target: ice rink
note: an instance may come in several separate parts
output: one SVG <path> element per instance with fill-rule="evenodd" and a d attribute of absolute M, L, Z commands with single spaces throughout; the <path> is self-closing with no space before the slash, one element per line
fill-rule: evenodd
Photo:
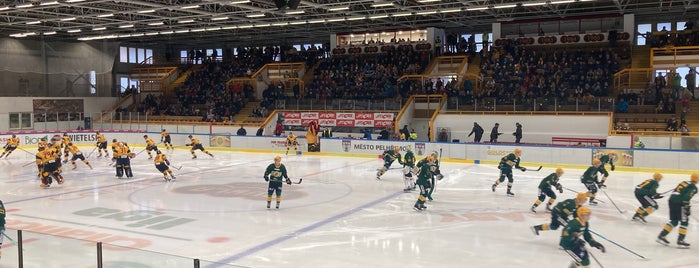
<path fill-rule="evenodd" d="M 495 164 L 476 165 L 443 161 L 441 169 L 446 178 L 439 182 L 426 211 L 416 212 L 412 207 L 418 196 L 417 192 L 403 193 L 402 172 L 398 169 L 389 170 L 380 181 L 375 179 L 376 170 L 384 163 L 376 157 L 365 158 L 303 155 L 284 156 L 284 152 L 272 153 L 255 153 L 212 150 L 214 159 L 198 151 L 198 159 L 192 159 L 187 150 L 179 148 L 169 155 L 177 177 L 176 182 L 165 182 L 145 152 L 132 159 L 134 179 L 117 179 L 108 159 L 91 158 L 93 171 L 82 163 L 73 171 L 69 163 L 64 165 L 65 184 L 40 189 L 33 155 L 17 150 L 7 159 L 0 160 L 0 197 L 7 210 L 7 234 L 16 239 L 16 229 L 24 229 L 24 267 L 95 267 L 95 245 L 80 240 L 97 241 L 140 250 L 104 246 L 105 267 L 192 267 L 190 261 L 174 257 L 179 256 L 248 267 L 567 267 L 572 258 L 557 248 L 561 229 L 536 236 L 528 229 L 532 225 L 549 222 L 550 215 L 541 204 L 536 214 L 528 210 L 537 197 L 537 183 L 557 167 L 547 165 L 540 171 L 514 172 L 514 197 L 506 197 L 504 183 L 494 192 L 489 188 L 499 174 Z M 604 267 L 699 267 L 699 256 L 694 249 L 679 249 L 675 247 L 677 227 L 668 237 L 673 246 L 664 246 L 653 241 L 668 219 L 667 198 L 661 199 L 659 211 L 647 217 L 648 224 L 641 224 L 630 220 L 638 204 L 633 195 L 634 186 L 651 177 L 650 173 L 629 172 L 616 170 L 607 180 L 609 200 L 601 191 L 598 196 L 602 203 L 592 208 L 591 229 L 620 246 L 595 235 L 596 240 L 606 246 L 607 253 L 591 250 Z M 292 179 L 304 178 L 301 184 L 285 185 L 280 209 L 265 209 L 266 183 L 263 179 L 264 168 L 272 162 L 275 155 L 281 155 Z M 579 180 L 582 170 L 566 168 L 561 183 L 574 191 L 585 189 Z M 5 239 L 0 267 L 17 267 L 17 248 Z M 659 188 L 660 192 L 669 190 L 683 180 L 688 180 L 688 174 L 666 174 Z M 699 248 L 698 210 L 690 219 L 687 242 Z M 558 201 L 574 197 L 575 192 L 565 190 Z M 201 267 L 228 267 L 205 261 Z M 527 166 L 525 147 L 522 166 Z M 621 209 L 623 214 L 613 206 L 611 200 Z M 593 259 L 591 267 L 600 267 Z M 82 148 L 86 155 L 92 148 Z M 65 237 L 58 240 L 47 235 Z M 624 248 L 643 256 L 636 256 Z"/>

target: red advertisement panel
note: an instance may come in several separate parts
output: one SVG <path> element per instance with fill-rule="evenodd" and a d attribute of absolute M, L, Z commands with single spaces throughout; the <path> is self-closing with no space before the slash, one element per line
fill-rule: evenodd
<path fill-rule="evenodd" d="M 374 113 L 374 120 L 393 120 L 394 118 L 394 117 L 393 113 Z"/>
<path fill-rule="evenodd" d="M 345 120 L 354 119 L 355 113 L 336 113 L 336 119 L 340 119 Z"/>
<path fill-rule="evenodd" d="M 319 119 L 336 119 L 336 113 L 334 112 L 320 112 L 319 115 Z"/>
<path fill-rule="evenodd" d="M 353 120 L 342 120 L 338 119 L 337 121 L 336 119 L 336 126 L 341 127 L 354 127 L 355 125 L 355 121 Z"/>
<path fill-rule="evenodd" d="M 301 119 L 285 119 L 284 122 L 285 125 L 289 125 L 300 126 L 301 124 Z"/>
<path fill-rule="evenodd" d="M 355 113 L 355 119 L 360 120 L 373 120 L 374 118 L 374 113 Z"/>
<path fill-rule="evenodd" d="M 391 127 L 393 126 L 393 121 L 391 120 L 374 120 L 374 127 L 378 128 L 382 128 Z"/>
<path fill-rule="evenodd" d="M 373 127 L 374 125 L 374 124 L 373 120 L 355 120 L 355 126 L 360 127 Z"/>
<path fill-rule="evenodd" d="M 301 113 L 299 112 L 285 112 L 284 111 L 283 116 L 285 120 L 292 119 L 300 119 L 301 117 Z"/>
<path fill-rule="evenodd" d="M 336 120 L 334 119 L 319 119 L 319 125 L 324 127 L 327 126 L 336 126 Z"/>
<path fill-rule="evenodd" d="M 318 119 L 318 112 L 304 112 L 302 113 L 301 114 L 301 119 Z"/>

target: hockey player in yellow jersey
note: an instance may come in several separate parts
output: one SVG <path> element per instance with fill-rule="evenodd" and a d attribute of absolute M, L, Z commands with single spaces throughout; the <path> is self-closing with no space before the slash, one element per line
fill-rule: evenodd
<path fill-rule="evenodd" d="M 130 158 L 133 158 L 135 156 L 130 150 L 128 146 L 124 142 L 119 142 L 117 146 L 114 154 L 113 154 L 116 159 L 116 176 L 121 179 L 125 174 L 127 178 L 133 177 L 132 170 L 130 164 Z"/>
<path fill-rule="evenodd" d="M 194 137 L 191 135 L 187 136 L 190 138 L 190 143 L 186 144 L 186 146 L 191 146 L 190 152 L 192 156 L 192 159 L 198 158 L 197 157 L 194 151 L 197 150 L 203 151 L 205 153 L 212 157 L 214 156 L 206 150 L 204 148 L 198 138 Z"/>
<path fill-rule="evenodd" d="M 96 157 L 101 158 L 102 156 L 102 151 L 104 151 L 104 153 L 105 157 L 109 157 L 109 154 L 107 148 L 107 141 L 104 135 L 99 132 L 96 132 L 96 136 L 97 140 L 96 145 L 98 152 L 98 156 Z"/>
<path fill-rule="evenodd" d="M 20 141 L 20 139 L 16 137 L 17 136 L 13 134 L 11 138 L 8 139 L 6 144 L 4 147 L 5 150 L 0 156 L 1 159 L 3 156 L 7 158 L 19 145 Z"/>
<path fill-rule="evenodd" d="M 290 131 L 286 139 L 286 155 L 288 155 L 288 152 L 292 145 L 294 147 L 294 151 L 296 151 L 298 150 L 298 146 L 297 137 L 291 132 Z"/>
<path fill-rule="evenodd" d="M 71 143 L 69 143 L 67 147 L 69 151 L 72 155 L 72 157 L 70 160 L 74 170 L 75 168 L 76 170 L 77 166 L 75 160 L 79 159 L 89 167 L 92 169 L 92 167 L 89 162 L 90 161 L 87 161 L 82 153 L 77 146 Z"/>
<path fill-rule="evenodd" d="M 60 173 L 59 167 L 60 161 L 56 159 L 60 159 L 60 144 L 56 143 L 58 146 L 59 150 L 54 149 L 57 147 L 52 148 L 42 149 L 36 154 L 36 160 L 37 164 L 40 168 L 41 182 L 42 180 L 40 187 L 44 188 L 48 188 L 51 184 L 54 177 L 59 184 L 63 184 L 64 180 Z"/>
<path fill-rule="evenodd" d="M 171 142 L 171 138 L 169 132 L 167 132 L 164 128 L 161 133 L 161 143 L 163 143 L 168 150 L 173 150 L 174 148 Z"/>
<path fill-rule="evenodd" d="M 143 137 L 146 143 L 146 147 L 145 149 L 150 158 L 147 159 L 153 159 L 151 152 L 152 151 L 157 151 L 157 147 L 155 142 L 150 138 L 149 139 L 148 135 L 144 135 Z"/>
<path fill-rule="evenodd" d="M 173 180 L 174 181 L 176 179 L 173 173 L 169 168 L 170 162 L 165 155 L 159 150 L 157 150 L 154 162 L 156 169 L 162 173 L 165 181 L 169 181 Z"/>
<path fill-rule="evenodd" d="M 61 147 L 62 148 L 63 148 L 64 157 L 67 159 L 69 155 L 68 144 L 72 143 L 71 142 L 71 138 L 70 138 L 67 133 L 63 133 L 63 135 L 61 139 L 62 140 Z"/>
<path fill-rule="evenodd" d="M 112 162 L 110 165 L 110 166 L 116 163 L 116 156 L 117 150 L 119 146 L 119 143 L 117 139 L 113 139 L 112 144 L 111 142 L 112 156 Z"/>

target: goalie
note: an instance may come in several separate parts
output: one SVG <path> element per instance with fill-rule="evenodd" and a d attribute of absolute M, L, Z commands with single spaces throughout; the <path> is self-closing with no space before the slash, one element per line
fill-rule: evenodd
<path fill-rule="evenodd" d="M 127 178 L 133 177 L 133 175 L 130 163 L 130 158 L 135 157 L 135 154 L 131 152 L 128 146 L 122 142 L 119 142 L 113 155 L 116 159 L 116 176 L 121 179 L 125 174 Z"/>

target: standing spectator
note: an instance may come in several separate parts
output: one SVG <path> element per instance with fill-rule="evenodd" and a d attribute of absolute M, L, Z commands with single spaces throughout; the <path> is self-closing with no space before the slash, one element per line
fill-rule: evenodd
<path fill-rule="evenodd" d="M 439 36 L 438 35 L 435 39 L 434 46 L 435 44 L 435 56 L 441 56 L 442 47 L 441 40 Z"/>
<path fill-rule="evenodd" d="M 522 126 L 521 124 L 517 122 L 516 125 L 516 129 L 514 133 L 512 133 L 515 138 L 515 143 L 518 144 L 519 144 L 522 138 Z"/>
<path fill-rule="evenodd" d="M 401 136 L 401 140 L 407 140 L 409 138 L 410 134 L 409 129 L 408 131 L 407 125 L 403 125 L 405 126 L 400 130 L 402 131 L 400 131 L 402 135 Z"/>
<path fill-rule="evenodd" d="M 372 134 L 370 129 L 369 128 L 365 128 L 367 129 L 364 129 L 364 139 L 369 140 L 373 139 L 372 138 Z"/>
<path fill-rule="evenodd" d="M 490 136 L 490 143 L 497 143 L 498 136 L 502 134 L 498 132 L 499 124 L 500 123 L 495 123 L 495 124 L 491 131 Z"/>
<path fill-rule="evenodd" d="M 240 136 L 246 136 L 247 132 L 243 126 L 241 125 L 239 129 L 237 131 L 237 135 Z"/>
<path fill-rule="evenodd" d="M 326 127 L 326 129 L 325 127 L 322 133 L 322 137 L 325 138 L 331 138 L 333 136 L 332 133 L 332 129 L 330 127 Z"/>
<path fill-rule="evenodd" d="M 469 133 L 468 137 L 475 133 L 474 139 L 474 143 L 480 143 L 482 136 L 484 132 L 483 128 L 476 122 L 474 122 L 474 125 L 471 132 Z"/>
<path fill-rule="evenodd" d="M 672 72 L 672 82 L 674 94 L 675 99 L 682 97 L 680 95 L 681 82 L 682 78 L 679 73 L 674 72 L 673 74 Z"/>
<path fill-rule="evenodd" d="M 442 128 L 440 131 L 439 138 L 438 136 L 438 141 L 443 142 L 448 142 L 448 133 L 446 128 Z"/>
<path fill-rule="evenodd" d="M 257 136 L 263 136 L 264 128 L 264 126 L 262 126 L 257 130 L 256 135 Z"/>
<path fill-rule="evenodd" d="M 694 98 L 694 91 L 696 87 L 696 71 L 692 68 L 690 68 L 688 73 L 685 76 L 685 77 L 687 84 L 687 88 L 692 95 L 692 98 Z"/>
<path fill-rule="evenodd" d="M 414 141 L 417 140 L 418 136 L 414 129 L 412 129 L 410 133 L 410 140 Z"/>
<path fill-rule="evenodd" d="M 6 210 L 1 200 L 0 201 L 0 249 L 1 251 L 2 244 L 3 239 L 4 237 L 5 225 L 6 221 L 5 220 L 6 214 Z M 0 250 L 0 255 L 1 257 L 1 252 Z"/>
<path fill-rule="evenodd" d="M 274 135 L 278 137 L 283 133 L 283 127 L 281 121 L 277 121 L 275 128 Z"/>
<path fill-rule="evenodd" d="M 380 133 L 380 136 L 376 139 L 383 140 L 389 140 L 389 133 L 387 129 L 383 129 Z"/>

